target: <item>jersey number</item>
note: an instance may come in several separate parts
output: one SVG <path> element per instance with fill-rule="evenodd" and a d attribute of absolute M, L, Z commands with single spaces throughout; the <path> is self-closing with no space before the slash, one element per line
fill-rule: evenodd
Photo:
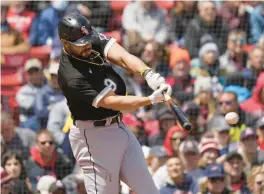
<path fill-rule="evenodd" d="M 116 83 L 111 80 L 111 79 L 108 78 L 104 80 L 104 85 L 108 87 L 112 87 L 110 88 L 114 91 L 116 91 L 117 88 Z"/>

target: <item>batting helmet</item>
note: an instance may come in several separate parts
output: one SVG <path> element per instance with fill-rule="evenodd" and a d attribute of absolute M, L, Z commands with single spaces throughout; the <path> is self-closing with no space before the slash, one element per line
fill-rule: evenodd
<path fill-rule="evenodd" d="M 88 44 L 98 37 L 98 33 L 93 29 L 88 19 L 87 20 L 84 16 L 74 13 L 73 14 L 65 15 L 61 20 L 59 23 L 58 27 L 58 31 L 60 39 L 64 39 L 68 41 L 72 44 L 78 46 L 83 46 Z"/>

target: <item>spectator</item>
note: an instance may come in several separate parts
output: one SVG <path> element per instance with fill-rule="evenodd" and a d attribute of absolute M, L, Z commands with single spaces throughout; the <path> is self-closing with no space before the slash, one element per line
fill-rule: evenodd
<path fill-rule="evenodd" d="M 47 175 L 43 176 L 42 176 L 37 184 L 37 189 L 38 193 L 43 194 L 48 194 L 46 193 L 53 194 L 66 194 L 66 190 L 64 184 L 59 180 L 55 180 L 57 179 L 52 176 Z"/>
<path fill-rule="evenodd" d="M 246 34 L 244 31 L 235 29 L 235 30 L 230 31 L 228 35 L 227 45 L 227 49 L 224 54 L 220 56 L 219 61 L 220 59 L 220 68 L 227 74 L 232 73 L 236 73 L 239 71 L 245 70 L 247 61 L 247 53 L 245 52 L 246 40 Z"/>
<path fill-rule="evenodd" d="M 199 106 L 202 118 L 204 119 L 205 124 L 212 118 L 216 108 L 216 103 L 214 99 L 213 92 L 213 86 L 212 79 L 209 77 L 198 77 L 195 82 L 194 85 L 194 93 L 195 97 L 194 102 Z"/>
<path fill-rule="evenodd" d="M 257 46 L 252 49 L 249 54 L 249 59 L 247 68 L 248 68 L 245 73 L 248 75 L 246 76 L 250 76 L 254 77 L 254 80 L 257 80 L 257 78 L 264 70 L 264 65 L 263 67 L 264 61 L 264 49 L 260 47 Z"/>
<path fill-rule="evenodd" d="M 229 31 L 228 26 L 225 22 L 223 22 L 221 18 L 216 16 L 216 7 L 214 1 L 198 1 L 199 16 L 195 16 L 193 20 L 188 24 L 186 32 L 184 39 L 185 39 L 185 46 L 190 53 L 192 59 L 198 56 L 199 49 L 201 48 L 201 42 L 205 43 L 203 39 L 209 39 L 216 43 L 219 49 L 221 55 L 226 49 L 226 45 L 228 32 Z"/>
<path fill-rule="evenodd" d="M 256 133 L 251 128 L 247 128 L 241 133 L 240 137 L 240 141 L 239 144 L 238 151 L 243 157 L 243 161 L 244 159 L 246 169 L 244 169 L 248 172 L 249 169 L 254 166 L 263 164 L 264 160 L 264 152 L 260 150 L 258 150 L 258 146 L 257 137 Z"/>
<path fill-rule="evenodd" d="M 179 155 L 183 165 L 185 173 L 186 173 L 192 177 L 197 181 L 202 177 L 203 177 L 203 171 L 199 169 L 198 164 L 200 157 L 198 146 L 198 142 L 197 142 L 194 140 L 186 140 L 182 142 L 179 148 Z"/>
<path fill-rule="evenodd" d="M 262 166 L 258 166 L 251 169 L 250 175 L 248 177 L 248 181 L 250 189 L 253 192 L 251 193 L 258 194 L 262 194 L 264 191 L 264 173 L 263 164 Z"/>
<path fill-rule="evenodd" d="M 172 70 L 171 75 L 166 79 L 166 83 L 170 84 L 173 89 L 172 96 L 178 100 L 181 104 L 184 102 L 193 98 L 193 87 L 194 79 L 192 79 L 189 73 L 190 69 L 190 57 L 188 51 L 184 49 L 178 48 L 171 50 L 170 61 L 170 67 Z"/>
<path fill-rule="evenodd" d="M 45 128 L 47 124 L 50 110 L 53 108 L 55 103 L 61 101 L 65 98 L 62 93 L 60 87 L 59 89 L 58 80 L 58 75 L 59 63 L 51 63 L 49 67 L 48 72 L 50 76 L 49 84 L 48 84 L 41 88 L 41 90 L 37 93 L 36 97 L 35 108 L 34 106 L 35 113 L 37 117 L 39 120 L 41 128 Z"/>
<path fill-rule="evenodd" d="M 14 121 L 10 114 L 2 111 L 1 114 L 1 133 L 4 141 L 6 145 L 7 149 L 16 149 L 22 151 L 23 156 L 24 160 L 28 155 L 29 153 L 29 149 L 35 145 L 34 140 L 36 135 L 32 130 L 25 128 L 20 128 L 15 126 Z"/>
<path fill-rule="evenodd" d="M 172 157 L 166 163 L 168 171 L 168 178 L 166 181 L 166 185 L 160 189 L 160 193 L 163 194 L 171 194 L 181 192 L 188 193 L 192 194 L 197 193 L 198 189 L 196 183 L 192 178 L 192 177 L 185 174 L 184 173 L 183 167 L 181 161 L 178 157 Z"/>
<path fill-rule="evenodd" d="M 70 5 L 70 6 L 67 10 L 67 12 L 76 12 L 86 17 L 91 23 L 97 32 L 106 32 L 108 31 L 108 27 L 109 21 L 112 15 L 112 11 L 110 7 L 110 2 L 106 1 L 80 1 L 78 2 Z"/>
<path fill-rule="evenodd" d="M 187 133 L 179 126 L 177 125 L 170 128 L 167 134 L 164 142 L 164 146 L 168 156 L 177 156 L 178 158 L 179 152 L 179 148 L 181 143 L 187 138 Z"/>
<path fill-rule="evenodd" d="M 204 136 L 201 140 L 199 147 L 200 154 L 201 158 L 199 162 L 199 165 L 201 170 L 205 170 L 207 166 L 211 165 L 212 164 L 216 163 L 217 158 L 220 156 L 220 152 L 218 146 L 218 144 L 213 141 L 215 139 L 208 140 L 207 139 L 205 143 L 204 140 Z"/>
<path fill-rule="evenodd" d="M 256 131 L 258 136 L 258 143 L 259 147 L 263 152 L 264 150 L 264 117 L 262 118 L 260 118 L 257 123 L 256 127 Z"/>
<path fill-rule="evenodd" d="M 255 115 L 261 118 L 262 117 L 264 116 L 264 73 L 261 73 L 258 78 L 255 88 L 255 89 L 252 95 L 248 100 L 244 101 L 241 105 L 241 109 L 244 111 L 246 111 Z"/>
<path fill-rule="evenodd" d="M 130 31 L 134 31 L 138 33 L 140 37 L 141 40 L 146 41 L 151 41 L 153 40 L 159 43 L 165 43 L 168 37 L 168 31 L 166 25 L 166 12 L 156 6 L 155 2 L 151 1 L 138 1 L 130 3 L 126 6 L 123 12 L 122 25 L 128 35 Z M 129 35 L 127 38 L 130 39 Z"/>
<path fill-rule="evenodd" d="M 226 156 L 226 160 L 224 163 L 224 169 L 231 186 L 233 192 L 239 192 L 242 194 L 249 194 L 251 193 L 248 188 L 247 185 L 247 178 L 243 171 L 245 163 L 244 165 L 243 157 L 238 153 L 236 152 L 231 152 Z"/>
<path fill-rule="evenodd" d="M 10 194 L 12 190 L 12 176 L 7 173 L 2 167 L 1 170 L 1 194 Z"/>
<path fill-rule="evenodd" d="M 27 73 L 28 77 L 28 83 L 20 88 L 16 95 L 16 100 L 18 104 L 20 110 L 19 121 L 20 119 L 20 124 L 22 127 L 26 127 L 35 129 L 39 127 L 40 126 L 34 126 L 34 123 L 32 124 L 35 118 L 34 111 L 35 102 L 37 93 L 39 92 L 41 88 L 44 84 L 44 79 L 41 62 L 36 58 L 30 58 L 32 59 L 27 60 L 25 64 L 24 68 Z"/>
<path fill-rule="evenodd" d="M 219 16 L 221 16 L 223 20 L 227 22 L 229 27 L 231 30 L 236 29 L 240 29 L 246 32 L 250 31 L 249 30 L 249 14 L 246 9 L 246 5 L 242 2 L 238 1 L 226 1 L 225 3 L 224 1 L 222 6 L 218 11 Z"/>
<path fill-rule="evenodd" d="M 146 64 L 161 75 L 161 76 L 166 77 L 168 76 L 169 70 L 170 72 L 169 66 L 165 61 L 163 55 L 165 51 L 163 50 L 165 50 L 164 46 L 157 43 L 153 41 L 149 41 L 151 42 L 147 42 L 142 53 L 141 58 Z"/>
<path fill-rule="evenodd" d="M 259 5 L 253 10 L 253 11 L 250 16 L 250 27 L 251 43 L 253 43 L 253 44 L 258 42 L 263 34 L 264 34 L 264 15 L 263 17 L 264 4 L 263 3 Z"/>
<path fill-rule="evenodd" d="M 31 27 L 34 20 L 36 14 L 28 9 L 26 7 L 27 2 L 25 1 L 11 1 L 9 5 L 10 6 L 7 13 L 6 17 L 7 21 L 11 28 L 15 29 L 17 31 L 21 34 L 24 39 L 28 40 L 30 36 Z"/>
<path fill-rule="evenodd" d="M 150 136 L 149 135 L 148 143 L 150 147 L 154 146 L 155 145 L 163 145 L 164 143 L 165 138 L 167 133 L 171 127 L 175 125 L 177 121 L 175 117 L 171 111 L 166 107 L 164 107 L 157 110 L 157 114 L 156 118 L 159 122 L 159 131 L 156 135 Z"/>
<path fill-rule="evenodd" d="M 221 156 L 227 154 L 232 148 L 233 147 L 231 143 L 231 136 L 229 135 L 231 126 L 228 124 L 223 116 L 219 116 L 219 117 L 215 119 L 213 123 L 211 123 L 209 130 L 213 130 L 214 131 L 214 135 L 216 142 L 217 143 L 220 150 L 220 154 Z"/>
<path fill-rule="evenodd" d="M 63 154 L 57 151 L 55 148 L 54 140 L 50 132 L 46 130 L 40 130 L 37 135 L 36 140 L 36 146 L 31 149 L 30 152 L 30 156 L 26 163 L 29 178 L 32 185 L 32 188 L 34 192 L 36 191 L 37 183 L 38 182 L 38 178 L 45 175 L 50 175 L 60 180 L 67 176 L 67 175 L 71 173 L 72 169 L 72 165 L 69 159 Z"/>
<path fill-rule="evenodd" d="M 51 0 L 50 6 L 43 10 L 41 12 L 38 18 L 38 23 L 37 28 L 35 34 L 36 40 L 34 40 L 34 45 L 45 45 L 49 43 L 49 38 L 51 39 L 52 43 L 56 42 L 57 30 L 57 26 L 59 22 L 60 18 L 62 18 L 62 16 L 64 16 L 67 6 L 68 8 L 69 3 L 68 1 L 64 1 L 60 0 L 60 1 L 53 0 L 52 2 Z"/>
<path fill-rule="evenodd" d="M 182 107 L 182 109 L 189 120 L 192 126 L 192 130 L 190 131 L 188 131 L 188 139 L 193 139 L 197 141 L 199 141 L 201 137 L 205 131 L 206 127 L 206 124 L 205 120 L 201 114 L 201 110 L 199 106 L 194 102 L 187 102 L 189 103 L 185 103 Z"/>
<path fill-rule="evenodd" d="M 188 23 L 194 18 L 195 14 L 197 14 L 197 3 L 194 1 L 178 1 L 175 6 L 176 7 L 172 8 L 170 15 L 171 20 L 170 23 L 170 28 L 169 35 L 170 41 L 175 43 L 181 45 L 184 43 L 184 35 L 186 31 Z"/>
<path fill-rule="evenodd" d="M 84 182 L 83 173 L 81 172 L 76 172 L 78 173 L 73 173 L 64 178 L 62 181 L 65 186 L 67 194 L 86 194 L 86 192 Z"/>
<path fill-rule="evenodd" d="M 219 112 L 216 112 L 213 118 L 209 121 L 208 125 L 216 119 L 220 115 L 225 116 L 227 113 L 232 112 L 236 112 L 239 116 L 239 120 L 237 124 L 231 126 L 230 133 L 231 137 L 233 142 L 237 142 L 239 140 L 240 134 L 246 127 L 254 127 L 257 120 L 258 119 L 254 116 L 246 112 L 242 111 L 239 107 L 238 100 L 236 94 L 231 92 L 223 92 L 223 93 L 219 95 L 218 101 L 219 107 Z"/>
<path fill-rule="evenodd" d="M 200 192 L 197 194 L 233 194 L 226 185 L 225 174 L 224 170 L 222 166 L 217 164 L 211 164 L 206 168 L 205 173 L 206 178 L 207 178 L 205 182 L 201 183 L 200 188 Z"/>
<path fill-rule="evenodd" d="M 150 150 L 149 155 L 146 159 L 147 163 L 149 168 L 150 174 L 154 174 L 157 170 L 159 167 L 163 166 L 168 158 L 167 159 L 167 154 L 163 146 L 153 146 Z"/>
<path fill-rule="evenodd" d="M 23 161 L 22 155 L 17 151 L 8 150 L 2 157 L 1 165 L 6 171 L 8 174 L 12 176 L 13 181 L 20 180 L 24 185 L 25 190 L 20 191 L 20 192 L 27 193 L 31 191 L 31 185 L 27 176 L 27 174 Z"/>
<path fill-rule="evenodd" d="M 24 53 L 28 53 L 30 49 L 30 46 L 26 39 L 23 38 L 20 33 L 16 30 L 11 28 L 6 20 L 7 8 L 6 6 L 2 5 L 1 6 L 1 55 L 12 54 Z"/>

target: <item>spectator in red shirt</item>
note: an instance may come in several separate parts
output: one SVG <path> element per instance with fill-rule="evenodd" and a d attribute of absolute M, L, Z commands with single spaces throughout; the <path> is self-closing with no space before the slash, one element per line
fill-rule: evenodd
<path fill-rule="evenodd" d="M 264 151 L 264 117 L 262 118 L 257 122 L 256 129 L 258 137 L 258 144 L 260 149 Z"/>
<path fill-rule="evenodd" d="M 7 13 L 7 21 L 11 28 L 12 28 L 20 32 L 24 38 L 28 39 L 30 34 L 30 29 L 36 14 L 33 12 L 27 9 L 26 6 L 27 2 L 23 1 L 10 1 L 10 6 Z"/>

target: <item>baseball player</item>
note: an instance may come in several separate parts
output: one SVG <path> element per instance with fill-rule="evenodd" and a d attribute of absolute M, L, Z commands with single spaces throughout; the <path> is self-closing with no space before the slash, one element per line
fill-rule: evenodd
<path fill-rule="evenodd" d="M 71 14 L 63 17 L 58 26 L 58 30 L 59 36 L 63 45 L 63 50 L 60 59 L 60 65 L 58 73 L 58 82 L 67 100 L 68 105 L 72 115 L 74 125 L 71 127 L 69 136 L 72 149 L 76 160 L 83 170 L 85 185 L 88 194 L 119 194 L 119 180 L 125 182 L 136 194 L 157 194 L 159 193 L 148 171 L 141 147 L 134 135 L 131 132 L 121 121 L 122 117 L 121 111 L 126 110 L 133 110 L 148 105 L 166 101 L 163 94 L 171 95 L 171 87 L 165 83 L 165 79 L 148 67 L 138 58 L 130 54 L 119 45 L 114 38 L 110 38 L 95 31 L 88 20 L 84 17 L 78 14 Z M 149 97 L 130 96 L 126 96 L 126 87 L 122 79 L 112 68 L 110 62 L 119 66 L 131 72 L 144 76 L 148 84 L 154 91 Z"/>

